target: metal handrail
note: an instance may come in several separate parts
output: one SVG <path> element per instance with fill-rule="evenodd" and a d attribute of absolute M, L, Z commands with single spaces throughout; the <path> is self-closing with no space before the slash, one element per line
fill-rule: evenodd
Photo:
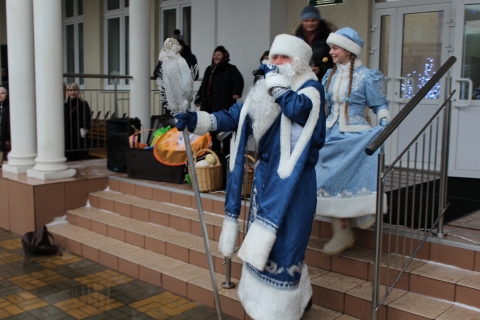
<path fill-rule="evenodd" d="M 133 76 L 129 75 L 115 75 L 95 74 L 83 74 L 69 73 L 65 73 L 64 72 L 63 77 L 68 78 L 86 78 L 115 79 L 133 79 Z"/>
<path fill-rule="evenodd" d="M 452 56 L 446 61 L 432 77 L 404 107 L 400 111 L 385 128 L 381 132 L 368 146 L 364 151 L 369 155 L 373 155 L 378 148 L 386 141 L 393 132 L 403 121 L 407 116 L 421 101 L 424 97 L 433 87 L 446 73 L 450 68 L 457 60 L 456 56 Z"/>

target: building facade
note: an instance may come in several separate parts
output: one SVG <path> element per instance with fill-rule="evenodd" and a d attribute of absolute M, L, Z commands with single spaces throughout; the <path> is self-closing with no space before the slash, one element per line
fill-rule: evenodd
<path fill-rule="evenodd" d="M 14 110 L 21 104 L 22 110 L 12 111 L 12 121 L 20 123 L 21 130 L 12 129 L 13 150 L 8 166 L 3 170 L 27 174 L 43 180 L 75 174 L 63 162 L 61 123 L 61 83 L 77 82 L 88 96 L 94 113 L 106 112 L 105 106 L 114 103 L 110 95 L 99 96 L 98 92 L 116 89 L 125 92 L 120 113 L 140 118 L 145 126 L 156 109 L 149 107 L 158 103 L 158 96 L 153 95 L 157 85 L 150 79 L 164 40 L 177 29 L 198 59 L 200 78 L 210 62 L 214 47 L 224 45 L 231 54 L 231 63 L 237 65 L 245 80 L 244 98 L 253 79 L 251 72 L 258 67 L 260 55 L 269 48 L 274 37 L 280 33 L 290 33 L 299 20 L 301 10 L 308 4 L 305 0 L 94 0 L 41 0 L 42 6 L 35 0 L 0 0 L 0 23 L 1 67 L 8 66 L 11 104 Z M 393 116 L 397 113 L 440 66 L 452 55 L 459 59 L 449 73 L 455 93 L 452 123 L 450 165 L 449 176 L 480 179 L 480 149 L 475 139 L 478 135 L 476 121 L 480 115 L 480 79 L 475 71 L 480 70 L 480 42 L 476 40 L 480 35 L 479 0 L 344 0 L 341 4 L 319 6 L 323 18 L 331 22 L 338 28 L 349 26 L 357 30 L 366 41 L 360 59 L 368 66 L 379 69 L 387 76 L 386 90 Z M 387 146 L 387 158 L 396 155 L 433 111 L 445 100 L 446 79 L 443 79 L 391 138 Z M 131 75 L 134 79 L 116 79 L 63 77 L 61 73 L 103 75 Z M 32 24 L 15 25 L 15 21 L 28 21 Z M 24 92 L 38 92 L 28 97 Z M 31 132 L 25 133 L 24 127 L 30 128 Z M 53 138 L 57 143 L 46 143 Z"/>

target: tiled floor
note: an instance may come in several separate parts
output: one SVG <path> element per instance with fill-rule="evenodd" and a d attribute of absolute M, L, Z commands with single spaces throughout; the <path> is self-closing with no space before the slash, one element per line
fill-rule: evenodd
<path fill-rule="evenodd" d="M 476 212 L 458 219 L 448 223 L 444 227 L 447 234 L 447 238 L 454 241 L 477 245 L 480 245 L 480 211 Z"/>
<path fill-rule="evenodd" d="M 215 310 L 166 291 L 158 287 L 133 278 L 67 252 L 63 252 L 63 256 L 46 256 L 24 257 L 20 237 L 4 230 L 0 229 L 0 319 L 146 319 L 169 319 L 173 320 L 186 319 L 219 319 Z M 225 315 L 223 319 L 229 320 L 234 319 Z"/>

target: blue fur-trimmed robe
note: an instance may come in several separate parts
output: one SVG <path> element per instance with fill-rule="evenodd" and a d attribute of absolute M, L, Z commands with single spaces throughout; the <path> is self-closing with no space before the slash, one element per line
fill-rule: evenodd
<path fill-rule="evenodd" d="M 296 78 L 292 88 L 275 100 L 282 111 L 261 138 L 257 137 L 259 158 L 255 170 L 251 199 L 247 237 L 254 236 L 253 243 L 258 243 L 260 248 L 265 242 L 264 235 L 271 240 L 273 245 L 262 252 L 268 259 L 263 271 L 257 269 L 249 263 L 244 262 L 238 293 L 243 306 L 249 315 L 255 319 L 300 319 L 311 296 L 312 292 L 308 271 L 304 259 L 316 209 L 316 183 L 315 166 L 317 162 L 319 149 L 323 146 L 325 135 L 324 89 L 310 70 Z M 238 130 L 232 139 L 231 155 L 225 205 L 226 219 L 236 223 L 241 209 L 241 194 L 244 171 L 244 151 L 247 145 L 248 137 L 253 134 L 252 121 L 248 113 L 248 97 L 245 104 L 235 104 L 228 110 L 214 113 L 217 121 L 217 131 Z M 301 128 L 301 133 L 292 151 L 290 142 L 292 127 Z M 257 225 L 260 235 L 248 234 L 253 231 L 252 224 Z"/>

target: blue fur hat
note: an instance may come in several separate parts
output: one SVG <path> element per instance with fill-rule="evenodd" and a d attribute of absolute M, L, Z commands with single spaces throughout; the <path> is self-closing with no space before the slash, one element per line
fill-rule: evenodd
<path fill-rule="evenodd" d="M 360 36 L 354 29 L 347 27 L 338 30 L 334 33 L 330 33 L 329 37 L 327 39 L 327 44 L 331 44 L 336 45 L 358 56 L 359 56 L 362 50 L 364 44 L 364 40 Z"/>
<path fill-rule="evenodd" d="M 312 6 L 309 5 L 304 8 L 301 13 L 301 18 L 302 22 L 303 20 L 312 18 L 314 19 L 321 20 L 321 16 L 319 11 L 316 7 Z"/>

